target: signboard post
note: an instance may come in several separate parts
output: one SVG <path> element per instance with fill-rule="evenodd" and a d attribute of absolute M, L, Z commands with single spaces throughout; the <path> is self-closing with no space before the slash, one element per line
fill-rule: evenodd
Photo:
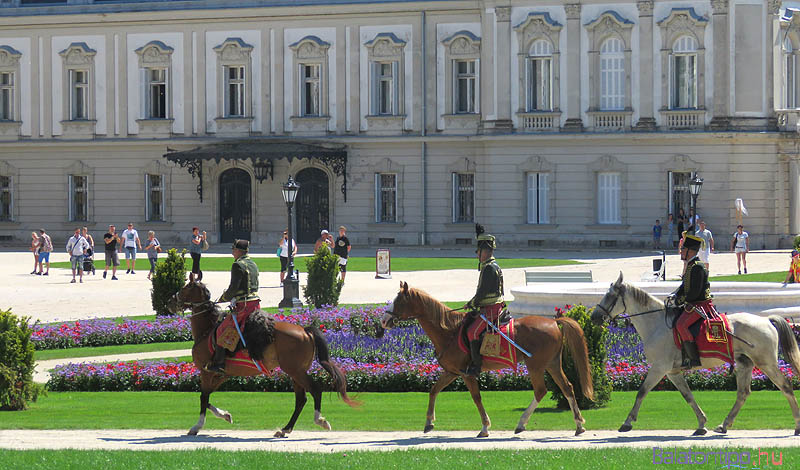
<path fill-rule="evenodd" d="M 376 250 L 376 279 L 391 279 L 391 260 L 390 249 L 381 248 Z"/>

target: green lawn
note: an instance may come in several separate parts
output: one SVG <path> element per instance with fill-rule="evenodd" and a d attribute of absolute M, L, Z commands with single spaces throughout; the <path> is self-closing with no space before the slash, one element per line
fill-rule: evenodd
<path fill-rule="evenodd" d="M 0 429 L 189 429 L 196 421 L 200 394 L 184 392 L 51 392 L 23 412 L 0 412 Z M 341 402 L 335 394 L 327 392 L 323 395 L 322 411 L 337 431 L 414 431 L 421 430 L 424 424 L 428 398 L 427 393 L 361 393 L 354 396 L 364 404 L 353 410 Z M 294 405 L 293 393 L 219 392 L 212 395 L 211 401 L 214 405 L 230 411 L 234 418 L 234 425 L 210 416 L 206 425 L 207 429 L 274 430 L 286 424 Z M 663 429 L 692 430 L 697 426 L 694 414 L 678 392 L 651 392 L 644 402 L 635 429 Z M 758 391 L 751 394 L 732 429 L 793 429 L 794 425 L 786 399 L 778 391 Z M 438 397 L 436 428 L 442 430 L 479 430 L 481 426 L 478 414 L 468 392 L 444 392 Z M 496 430 L 513 430 L 532 397 L 532 391 L 483 392 L 483 402 Z M 601 409 L 583 411 L 587 429 L 616 429 L 622 424 L 634 401 L 636 392 L 614 392 L 609 406 Z M 528 429 L 544 430 L 574 430 L 571 412 L 555 410 L 553 401 L 546 399 L 532 416 Z M 735 401 L 735 392 L 697 391 L 694 396 L 709 418 L 709 428 L 721 423 Z M 313 408 L 310 400 L 298 421 L 296 429 L 319 430 L 312 422 Z"/>
<path fill-rule="evenodd" d="M 467 269 L 477 269 L 477 260 L 473 258 L 391 258 L 391 270 L 397 272 L 431 270 Z M 511 258 L 497 260 L 502 268 L 515 268 L 553 266 L 579 264 L 581 262 L 570 260 L 538 259 L 522 259 Z M 230 271 L 233 258 L 224 257 L 206 257 L 201 260 L 202 271 Z M 375 257 L 351 257 L 348 262 L 348 271 L 363 272 L 375 272 Z M 253 257 L 261 272 L 280 272 L 280 262 L 275 258 Z M 149 261 L 141 255 L 136 262 L 135 269 L 145 273 L 149 270 Z M 295 267 L 302 272 L 306 271 L 305 256 L 295 259 Z M 102 256 L 96 256 L 95 263 L 96 269 L 101 272 L 104 268 L 105 262 Z M 53 262 L 50 267 L 70 269 L 70 262 Z M 125 261 L 121 259 L 121 264 L 118 268 L 118 274 L 125 271 Z M 187 268 L 191 267 L 191 260 L 187 259 Z"/>
<path fill-rule="evenodd" d="M 140 344 L 117 345 L 94 347 L 90 347 L 63 349 L 42 350 L 34 352 L 34 361 L 40 361 L 70 358 L 81 358 L 86 357 L 138 353 L 148 352 L 177 350 L 182 349 L 191 349 L 194 343 L 193 341 L 185 341 L 183 342 L 175 342 Z"/>
<path fill-rule="evenodd" d="M 785 271 L 777 271 L 779 272 L 757 273 L 752 273 L 739 275 L 717 276 L 711 277 L 710 281 L 724 281 L 757 282 L 784 282 L 787 272 Z"/>
<path fill-rule="evenodd" d="M 502 470 L 539 469 L 588 469 L 639 470 L 643 468 L 653 468 L 653 449 L 610 448 L 581 450 L 563 449 L 534 451 L 504 450 L 471 451 L 467 450 L 398 450 L 385 452 L 353 451 L 332 451 L 323 453 L 300 453 L 257 451 L 230 452 L 208 449 L 189 451 L 92 451 L 69 450 L 49 451 L 44 450 L 28 451 L 4 450 L 1 459 L 6 463 L 5 467 L 30 470 L 68 470 L 89 468 L 123 470 L 195 470 L 199 468 L 219 468 L 255 469 L 259 468 L 336 470 L 343 469 L 428 470 L 436 468 L 445 470 L 481 468 Z M 780 454 L 782 466 L 776 468 L 797 468 L 790 462 L 797 462 L 798 449 L 789 447 L 773 447 L 766 443 L 764 449 L 777 459 Z M 724 462 L 715 460 L 706 464 L 693 464 L 690 468 L 711 469 L 724 468 Z M 693 446 L 692 452 L 717 452 L 721 450 Z M 751 452 L 755 449 L 726 448 L 726 452 Z M 262 443 L 267 450 L 271 439 L 265 438 Z M 675 465 L 663 465 L 669 469 Z"/>

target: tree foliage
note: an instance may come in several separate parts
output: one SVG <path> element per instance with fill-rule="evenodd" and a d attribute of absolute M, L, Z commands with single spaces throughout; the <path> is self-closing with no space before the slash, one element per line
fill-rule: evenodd
<path fill-rule="evenodd" d="M 157 264 L 152 279 L 152 283 L 151 296 L 152 306 L 158 316 L 162 316 L 171 315 L 167 308 L 167 304 L 172 297 L 181 289 L 186 282 L 185 249 L 178 253 L 177 249 L 173 248 L 168 250 L 166 258 Z"/>
<path fill-rule="evenodd" d="M 0 410 L 26 410 L 29 401 L 35 401 L 43 391 L 42 386 L 33 382 L 33 374 L 35 365 L 34 356 L 35 347 L 31 339 L 32 331 L 28 323 L 29 317 L 20 318 L 12 314 L 10 310 L 6 311 L 0 310 Z"/>
<path fill-rule="evenodd" d="M 306 259 L 307 273 L 307 285 L 303 287 L 303 293 L 307 303 L 312 304 L 319 309 L 324 305 L 338 305 L 339 296 L 344 282 L 338 278 L 338 261 L 339 257 L 331 252 L 327 246 L 323 245 L 316 252 L 313 257 Z"/>

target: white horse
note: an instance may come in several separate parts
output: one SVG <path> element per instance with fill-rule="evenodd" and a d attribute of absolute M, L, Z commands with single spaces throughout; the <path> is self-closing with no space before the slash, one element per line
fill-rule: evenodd
<path fill-rule="evenodd" d="M 693 435 L 697 436 L 706 434 L 706 416 L 697 404 L 681 370 L 681 352 L 674 344 L 673 333 L 667 322 L 664 303 L 643 290 L 624 282 L 621 272 L 619 278 L 611 286 L 592 314 L 592 320 L 597 324 L 620 317 L 628 317 L 642 339 L 646 356 L 650 368 L 638 391 L 634 405 L 618 432 L 626 432 L 632 430 L 632 422 L 637 420 L 639 409 L 645 396 L 666 375 L 679 391 L 696 414 L 698 426 Z M 781 372 L 778 365 L 778 347 L 779 343 L 796 374 L 800 371 L 800 350 L 790 327 L 783 317 L 775 315 L 766 318 L 747 313 L 737 313 L 727 315 L 732 333 L 746 342 L 733 338 L 733 355 L 736 365 L 737 399 L 727 417 L 714 431 L 723 434 L 731 427 L 737 415 L 751 391 L 752 370 L 755 365 L 768 377 L 787 398 L 795 421 L 795 435 L 800 435 L 800 411 L 790 382 Z M 700 368 L 711 368 L 725 363 L 722 359 L 702 358 Z"/>

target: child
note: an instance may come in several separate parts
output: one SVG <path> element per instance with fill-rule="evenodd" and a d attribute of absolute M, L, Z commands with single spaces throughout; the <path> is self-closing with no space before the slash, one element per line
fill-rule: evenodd
<path fill-rule="evenodd" d="M 145 247 L 147 253 L 149 264 L 150 262 L 150 270 L 146 279 L 150 280 L 154 272 L 157 261 L 158 252 L 161 251 L 160 243 L 155 237 L 154 231 L 148 231 L 148 240 L 146 248 Z"/>
<path fill-rule="evenodd" d="M 657 219 L 655 224 L 653 227 L 653 249 L 660 249 L 661 243 L 660 241 L 661 239 L 662 228 L 660 224 L 660 219 Z"/>

